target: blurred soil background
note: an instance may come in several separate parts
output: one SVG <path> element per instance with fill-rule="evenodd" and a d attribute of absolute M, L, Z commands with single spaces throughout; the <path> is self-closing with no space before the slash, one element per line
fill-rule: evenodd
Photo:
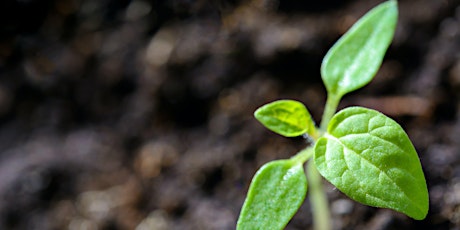
<path fill-rule="evenodd" d="M 167 1 L 127 0 L 1 0 L 0 9 L 0 229 L 140 229 L 233 229 L 252 177 L 261 165 L 271 160 L 289 157 L 307 145 L 303 140 L 283 138 L 263 128 L 251 115 L 257 107 L 277 99 L 288 98 L 303 101 L 319 123 L 326 96 L 319 72 L 322 58 L 335 41 L 363 14 L 382 1 L 334 0 L 314 1 L 292 0 L 213 0 L 171 0 Z M 325 188 L 330 199 L 335 229 L 460 229 L 460 0 L 401 0 L 397 32 L 380 71 L 371 84 L 345 97 L 339 106 L 360 105 L 379 110 L 400 122 L 411 138 L 420 156 L 430 191 L 430 212 L 424 221 L 416 221 L 392 211 L 364 206 L 348 199 L 326 181 Z M 307 200 L 286 229 L 311 229 L 311 215 Z"/>

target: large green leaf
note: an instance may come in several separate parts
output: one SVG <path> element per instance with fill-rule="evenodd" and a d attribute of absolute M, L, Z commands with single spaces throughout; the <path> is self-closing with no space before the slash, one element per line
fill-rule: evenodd
<path fill-rule="evenodd" d="M 321 68 L 321 73 L 323 81 L 329 93 L 340 97 L 347 93 L 360 88 L 370 82 L 375 75 L 382 62 L 385 53 L 393 37 L 397 21 L 398 10 L 396 1 L 392 0 L 381 4 L 370 11 L 357 22 L 352 27 L 348 32 L 344 34 L 328 52 L 324 58 Z"/>
<path fill-rule="evenodd" d="M 254 115 L 258 121 L 259 121 L 266 127 L 274 132 L 284 136 L 289 137 L 299 136 L 308 132 L 312 132 L 315 128 L 314 124 L 308 111 L 303 104 L 297 101 L 291 100 L 279 100 L 274 102 L 266 104 L 255 111 Z"/>
<path fill-rule="evenodd" d="M 284 228 L 303 202 L 307 191 L 307 183 L 306 178 L 302 164 L 291 160 L 279 160 L 268 163 L 260 168 L 254 177 L 250 186 L 249 191 L 238 220 L 237 229 L 242 230 L 279 230 Z"/>
<path fill-rule="evenodd" d="M 425 179 L 417 153 L 404 130 L 393 120 L 374 110 L 358 107 L 349 107 L 336 114 L 330 121 L 327 132 L 316 144 L 314 160 L 321 175 L 352 199 L 367 205 L 393 209 L 401 212 L 417 220 L 424 219 L 428 211 L 428 193 Z"/>

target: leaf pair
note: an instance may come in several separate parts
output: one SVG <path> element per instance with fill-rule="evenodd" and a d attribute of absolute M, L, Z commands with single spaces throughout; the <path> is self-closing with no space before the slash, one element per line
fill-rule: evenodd
<path fill-rule="evenodd" d="M 317 167 L 322 176 L 351 198 L 366 205 L 393 209 L 402 212 L 415 219 L 422 219 L 426 216 L 428 209 L 428 194 L 424 176 L 418 156 L 409 138 L 400 125 L 380 112 L 362 107 L 349 107 L 334 115 L 330 122 L 326 133 L 316 141 L 314 160 Z M 301 135 L 308 131 L 313 123 L 307 110 L 298 101 L 282 100 L 265 105 L 255 112 L 256 118 L 268 128 L 285 136 L 290 136 L 294 134 Z M 295 105 L 296 110 L 286 110 L 282 113 L 271 112 L 288 106 Z"/>

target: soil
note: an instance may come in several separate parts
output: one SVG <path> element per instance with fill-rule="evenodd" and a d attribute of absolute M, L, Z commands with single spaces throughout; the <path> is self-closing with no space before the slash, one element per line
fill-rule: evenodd
<path fill-rule="evenodd" d="M 320 120 L 326 95 L 319 72 L 322 58 L 335 41 L 363 14 L 382 0 L 358 1 L 234 0 L 194 1 L 100 0 L 2 0 L 0 7 L 0 229 L 223 229 L 233 229 L 252 177 L 260 166 L 271 160 L 290 157 L 307 144 L 300 138 L 283 138 L 263 128 L 252 116 L 255 109 L 268 102 L 283 98 L 295 99 L 305 103 L 316 121 Z M 379 110 L 401 123 L 416 147 L 427 179 L 430 196 L 430 212 L 424 221 L 416 221 L 394 211 L 363 206 L 349 199 L 328 183 L 324 183 L 330 201 L 335 229 L 460 229 L 460 73 L 460 0 L 401 0 L 398 29 L 381 69 L 371 84 L 345 97 L 339 106 L 360 105 Z M 308 200 L 285 229 L 311 229 L 312 220 Z"/>

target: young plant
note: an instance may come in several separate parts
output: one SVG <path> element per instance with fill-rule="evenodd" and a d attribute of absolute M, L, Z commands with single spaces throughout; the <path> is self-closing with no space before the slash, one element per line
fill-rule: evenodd
<path fill-rule="evenodd" d="M 331 229 L 331 220 L 326 196 L 322 188 L 321 176 L 350 198 L 363 204 L 376 207 L 393 209 L 417 220 L 425 219 L 429 206 L 427 186 L 417 153 L 406 133 L 398 123 L 378 111 L 361 107 L 348 107 L 336 113 L 337 106 L 341 98 L 346 94 L 362 87 L 371 81 L 380 66 L 393 37 L 397 21 L 398 10 L 396 0 L 390 0 L 374 8 L 353 25 L 351 29 L 339 39 L 324 57 L 321 68 L 322 79 L 327 89 L 327 100 L 320 127 L 316 127 L 308 111 L 302 103 L 291 100 L 280 100 L 265 105 L 256 110 L 255 115 L 256 119 L 269 129 L 283 136 L 290 137 L 304 135 L 314 143 L 289 159 L 272 161 L 262 166 L 254 176 L 238 220 L 237 229 L 251 230 L 256 229 L 283 229 L 297 211 L 306 196 L 308 180 L 315 229 Z M 305 174 L 303 165 L 311 158 Z"/>

